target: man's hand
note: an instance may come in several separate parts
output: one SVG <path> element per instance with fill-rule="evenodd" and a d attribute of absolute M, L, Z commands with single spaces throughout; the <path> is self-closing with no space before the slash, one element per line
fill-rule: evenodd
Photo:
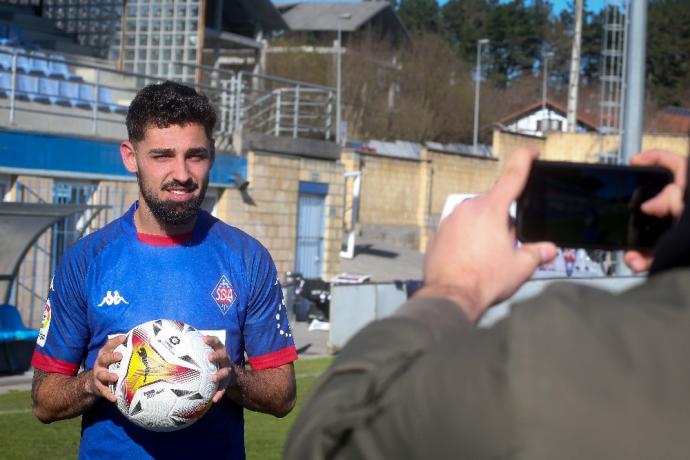
<path fill-rule="evenodd" d="M 125 343 L 126 335 L 120 335 L 111 339 L 100 349 L 91 372 L 91 377 L 85 381 L 85 389 L 87 393 L 105 398 L 112 402 L 116 402 L 117 398 L 110 388 L 110 384 L 117 382 L 119 376 L 109 370 L 109 366 L 114 363 L 121 361 L 122 357 L 121 353 L 114 351 L 118 346 Z"/>
<path fill-rule="evenodd" d="M 672 216 L 676 218 L 680 217 L 684 209 L 683 194 L 686 184 L 687 158 L 662 150 L 647 150 L 631 158 L 631 164 L 638 166 L 661 166 L 671 170 L 674 176 L 674 181 L 663 189 L 661 193 L 642 204 L 641 208 L 643 212 L 653 216 L 660 217 Z M 625 263 L 636 273 L 648 271 L 653 261 L 653 254 L 648 252 L 626 251 L 624 257 Z"/>
<path fill-rule="evenodd" d="M 280 417 L 287 415 L 294 406 L 296 398 L 296 386 L 294 370 L 292 363 L 282 365 L 278 367 L 259 370 L 258 371 L 245 369 L 233 363 L 229 357 L 225 347 L 217 337 L 205 336 L 204 341 L 215 350 L 209 354 L 209 360 L 219 365 L 219 371 L 212 375 L 213 380 L 219 383 L 219 388 L 212 401 L 216 404 L 225 396 L 237 404 L 249 410 L 267 413 Z"/>
<path fill-rule="evenodd" d="M 212 375 L 212 380 L 218 383 L 218 389 L 211 400 L 217 404 L 223 397 L 228 386 L 236 381 L 237 377 L 235 366 L 230 359 L 228 355 L 225 347 L 217 337 L 213 336 L 204 336 L 205 343 L 215 350 L 208 356 L 209 360 L 217 365 L 219 370 Z"/>
<path fill-rule="evenodd" d="M 521 148 L 516 150 L 507 162 L 501 175 L 492 189 L 476 198 L 461 203 L 440 225 L 436 234 L 427 251 L 424 272 L 424 286 L 416 295 L 448 298 L 458 304 L 473 322 L 479 319 L 488 307 L 512 295 L 532 274 L 537 267 L 553 259 L 556 255 L 556 247 L 551 243 L 532 243 L 516 247 L 515 231 L 510 219 L 509 210 L 512 203 L 522 192 L 530 172 L 532 162 L 539 154 L 534 150 Z"/>

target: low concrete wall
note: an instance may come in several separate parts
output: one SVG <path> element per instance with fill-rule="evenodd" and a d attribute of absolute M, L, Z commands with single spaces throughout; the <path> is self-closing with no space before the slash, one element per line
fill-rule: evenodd
<path fill-rule="evenodd" d="M 329 347 L 332 352 L 336 352 L 344 347 L 349 339 L 371 322 L 391 315 L 407 299 L 405 287 L 394 283 L 382 284 L 344 285 L 333 287 L 330 309 L 330 338 Z M 487 328 L 509 315 L 512 304 L 522 302 L 538 295 L 548 286 L 555 283 L 577 283 L 610 292 L 621 292 L 644 282 L 646 278 L 639 276 L 625 277 L 593 278 L 579 278 L 575 280 L 568 278 L 539 279 L 528 281 L 509 299 L 489 309 L 479 323 L 479 327 Z"/>
<path fill-rule="evenodd" d="M 341 285 L 333 286 L 331 291 L 329 348 L 331 352 L 336 352 L 342 348 L 352 336 L 370 322 L 390 315 L 406 300 L 407 294 L 404 285 L 398 285 L 394 283 L 383 283 L 379 284 Z"/>

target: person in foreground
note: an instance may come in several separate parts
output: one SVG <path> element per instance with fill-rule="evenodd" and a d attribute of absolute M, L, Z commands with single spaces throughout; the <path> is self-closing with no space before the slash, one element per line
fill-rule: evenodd
<path fill-rule="evenodd" d="M 284 417 L 294 406 L 296 389 L 293 362 L 297 357 L 274 264 L 266 248 L 246 234 L 225 224 L 201 209 L 215 155 L 212 133 L 217 113 L 206 97 L 181 84 L 166 82 L 144 87 L 131 103 L 127 116 L 128 139 L 119 148 L 125 168 L 137 176 L 140 197 L 122 217 L 76 243 L 63 257 L 51 282 L 42 326 L 32 361 L 35 369 L 32 388 L 33 412 L 44 423 L 83 415 L 79 457 L 86 459 L 208 458 L 219 459 L 244 459 L 243 407 Z M 139 428 L 124 418 L 116 407 L 109 384 L 117 380 L 117 375 L 108 371 L 108 366 L 123 357 L 114 349 L 125 340 L 122 335 L 138 324 L 155 319 L 180 319 L 207 334 L 205 340 L 214 350 L 209 358 L 221 367 L 213 377 L 220 385 L 212 407 L 198 422 L 178 432 L 158 433 Z M 245 352 L 251 369 L 244 368 Z"/>
<path fill-rule="evenodd" d="M 643 206 L 643 212 L 680 217 L 672 231 L 657 245 L 655 258 L 650 254 L 626 253 L 626 261 L 636 272 L 651 269 L 648 281 L 619 295 L 567 282 L 550 286 L 540 296 L 513 306 L 510 316 L 486 330 L 473 327 L 488 307 L 512 295 L 540 265 L 554 258 L 557 249 L 548 242 L 515 247 L 508 210 L 523 188 L 536 152 L 520 148 L 510 158 L 492 190 L 460 205 L 441 224 L 425 258 L 424 287 L 391 317 L 371 324 L 353 338 L 314 387 L 289 435 L 285 452 L 286 459 L 357 458 L 405 459 L 614 459 L 687 458 L 690 451 L 690 300 L 690 212 L 683 213 L 686 167 L 685 159 L 663 151 L 649 151 L 635 157 L 634 164 L 667 166 L 675 173 L 675 182 Z"/>

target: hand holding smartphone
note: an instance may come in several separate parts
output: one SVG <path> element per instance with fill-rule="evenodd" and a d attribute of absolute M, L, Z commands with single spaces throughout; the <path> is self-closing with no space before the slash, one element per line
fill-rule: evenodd
<path fill-rule="evenodd" d="M 550 241 L 561 247 L 572 247 L 611 250 L 625 249 L 648 250 L 653 248 L 660 236 L 670 228 L 673 221 L 671 217 L 657 218 L 643 213 L 640 208 L 642 204 L 662 191 L 673 179 L 672 173 L 665 168 L 599 164 L 537 161 L 533 163 L 526 186 L 517 201 L 516 229 L 518 239 L 523 242 Z"/>

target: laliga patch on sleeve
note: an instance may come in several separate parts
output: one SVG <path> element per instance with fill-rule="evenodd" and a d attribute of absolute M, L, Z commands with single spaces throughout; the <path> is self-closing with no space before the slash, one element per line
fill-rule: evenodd
<path fill-rule="evenodd" d="M 41 325 L 38 336 L 37 341 L 37 345 L 44 347 L 46 341 L 50 326 L 51 317 L 52 315 L 50 299 L 46 299 L 42 316 Z"/>

